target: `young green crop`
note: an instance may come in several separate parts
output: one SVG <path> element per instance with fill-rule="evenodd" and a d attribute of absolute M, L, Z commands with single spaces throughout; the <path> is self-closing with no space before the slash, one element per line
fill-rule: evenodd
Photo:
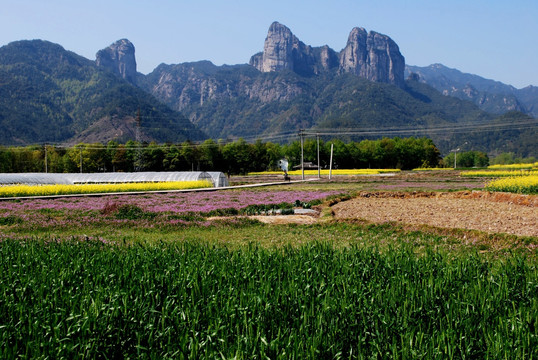
<path fill-rule="evenodd" d="M 420 257 L 404 247 L 380 253 L 374 249 L 355 247 L 337 250 L 321 243 L 296 248 L 262 249 L 254 245 L 233 250 L 196 244 L 174 244 L 113 246 L 94 241 L 70 242 L 40 241 L 35 239 L 27 242 L 4 240 L 0 245 L 0 358 L 7 358 L 273 358 L 277 359 L 418 358 L 491 358 L 528 359 L 537 357 L 538 295 L 538 272 L 535 263 L 516 256 L 492 263 L 476 255 L 452 258 L 430 250 Z"/>

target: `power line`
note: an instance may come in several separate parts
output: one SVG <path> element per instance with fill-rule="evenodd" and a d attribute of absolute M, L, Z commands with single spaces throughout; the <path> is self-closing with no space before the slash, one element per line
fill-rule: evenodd
<path fill-rule="evenodd" d="M 511 122 L 479 123 L 462 123 L 438 126 L 436 127 L 428 127 L 388 128 L 343 128 L 335 129 L 316 128 L 305 131 L 309 135 L 322 135 L 326 136 L 335 135 L 412 135 L 445 133 L 459 133 L 495 131 L 519 130 L 533 128 L 538 125 L 538 119 L 529 118 L 524 121 Z"/>
<path fill-rule="evenodd" d="M 534 128 L 538 126 L 538 120 L 530 117 L 511 122 L 492 122 L 443 124 L 439 126 L 427 127 L 421 127 L 355 128 L 340 128 L 336 129 L 324 128 L 313 128 L 303 132 L 303 136 L 339 136 L 343 135 L 364 136 L 387 136 L 410 135 L 452 134 L 473 133 L 478 133 L 496 131 L 525 130 Z M 265 141 L 281 139 L 297 139 L 299 135 L 296 130 L 292 131 L 279 132 L 261 135 L 254 135 L 241 137 L 231 136 L 219 140 L 213 144 L 207 144 L 204 142 L 197 142 L 173 144 L 165 144 L 146 146 L 125 146 L 125 144 L 118 144 L 125 149 L 132 150 L 145 149 L 149 147 L 157 149 L 165 149 L 172 146 L 179 147 L 193 147 L 216 146 L 224 145 L 242 139 L 246 142 Z M 22 149 L 47 145 L 54 148 L 61 148 L 68 149 L 82 146 L 86 149 L 98 150 L 101 149 L 110 149 L 111 147 L 104 145 L 100 146 L 93 144 L 86 146 L 79 144 L 74 146 L 60 145 L 54 145 L 47 142 L 24 146 Z M 11 148 L 8 150 L 21 149 L 18 145 L 10 145 L 18 148 Z M 41 149 L 31 149 L 37 151 Z"/>

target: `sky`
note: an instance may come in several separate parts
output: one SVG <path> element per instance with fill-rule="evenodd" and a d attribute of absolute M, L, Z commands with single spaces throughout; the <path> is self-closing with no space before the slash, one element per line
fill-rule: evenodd
<path fill-rule="evenodd" d="M 345 47 L 349 33 L 355 27 L 362 27 L 390 36 L 398 45 L 408 65 L 425 66 L 436 63 L 522 88 L 529 85 L 538 86 L 538 0 L 532 0 L 333 0 L 272 0 L 268 1 L 244 0 L 0 0 L 0 46 L 19 40 L 40 39 L 57 43 L 67 49 L 94 61 L 96 52 L 123 38 L 129 39 L 135 46 L 138 71 L 147 74 L 161 63 L 172 64 L 208 59 L 217 65 L 247 63 L 252 55 L 263 50 L 264 41 L 271 22 L 277 21 L 287 26 L 305 44 L 313 46 L 328 45 L 338 52 Z"/>

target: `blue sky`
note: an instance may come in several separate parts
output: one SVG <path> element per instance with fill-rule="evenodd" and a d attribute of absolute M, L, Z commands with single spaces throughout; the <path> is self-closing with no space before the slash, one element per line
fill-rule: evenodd
<path fill-rule="evenodd" d="M 0 46 L 16 40 L 31 39 L 42 39 L 58 43 L 67 49 L 93 60 L 97 51 L 122 38 L 127 38 L 135 44 L 138 70 L 147 74 L 162 62 L 170 64 L 208 59 L 218 65 L 247 63 L 251 55 L 262 50 L 265 37 L 270 24 L 276 20 L 289 27 L 300 40 L 311 46 L 328 45 L 336 51 L 343 49 L 352 28 L 358 26 L 388 35 L 397 42 L 407 64 L 422 66 L 437 63 L 499 81 L 521 88 L 531 84 L 538 86 L 538 0 L 444 0 L 379 1 L 375 0 L 311 0 L 307 1 L 279 0 L 264 1 L 246 0 L 90 0 L 0 0 Z"/>

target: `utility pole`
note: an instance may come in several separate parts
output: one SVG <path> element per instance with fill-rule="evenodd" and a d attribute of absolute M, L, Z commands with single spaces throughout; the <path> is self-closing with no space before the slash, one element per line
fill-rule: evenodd
<path fill-rule="evenodd" d="M 305 178 L 304 173 L 304 131 L 302 128 L 299 133 L 300 137 L 301 147 L 301 162 L 302 180 L 306 179 Z"/>
<path fill-rule="evenodd" d="M 83 171 L 83 167 L 82 154 L 82 146 L 79 148 L 80 152 L 80 172 L 82 175 Z"/>
<path fill-rule="evenodd" d="M 331 180 L 332 176 L 332 170 L 333 154 L 333 148 L 334 144 L 332 143 L 331 142 L 331 146 L 330 161 L 329 176 L 329 180 Z"/>
<path fill-rule="evenodd" d="M 135 172 L 137 172 L 141 170 L 142 166 L 142 159 L 143 153 L 142 155 L 141 140 L 141 122 L 140 109 L 139 107 L 137 114 L 136 122 L 135 137 L 136 142 L 138 147 L 136 151 L 135 166 Z"/>
<path fill-rule="evenodd" d="M 44 152 L 45 156 L 44 161 L 45 159 L 45 173 L 48 173 L 48 169 L 47 152 L 47 145 L 45 142 L 44 148 Z"/>
<path fill-rule="evenodd" d="M 321 178 L 320 173 L 320 149 L 319 138 L 319 134 L 316 134 L 317 142 L 317 154 L 318 172 L 318 179 Z"/>
<path fill-rule="evenodd" d="M 461 148 L 465 145 L 469 143 L 467 142 L 466 141 L 463 145 L 455 149 L 450 150 L 454 152 L 454 169 L 456 169 L 457 165 L 457 152 L 461 150 Z"/>

